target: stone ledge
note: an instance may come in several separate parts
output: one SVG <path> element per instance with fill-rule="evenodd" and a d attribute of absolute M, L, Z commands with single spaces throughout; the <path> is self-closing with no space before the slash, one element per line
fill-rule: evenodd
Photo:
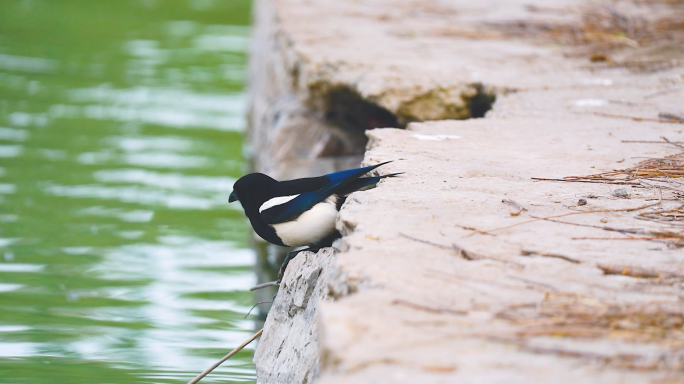
<path fill-rule="evenodd" d="M 321 303 L 332 300 L 328 293 L 328 283 L 331 277 L 335 253 L 335 248 L 324 248 L 315 254 L 311 252 L 302 252 L 290 262 L 264 326 L 264 331 L 254 355 L 254 362 L 257 368 L 258 383 L 273 384 L 311 383 L 319 370 L 318 336 L 316 314 Z"/>

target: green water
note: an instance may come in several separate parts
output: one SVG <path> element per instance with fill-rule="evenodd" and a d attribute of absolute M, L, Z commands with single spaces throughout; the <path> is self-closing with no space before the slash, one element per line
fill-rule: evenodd
<path fill-rule="evenodd" d="M 239 207 L 226 204 L 232 183 L 243 171 L 241 145 L 245 111 L 244 81 L 250 3 L 242 0 L 0 0 L 0 383 L 184 383 L 253 333 L 253 321 L 242 319 L 254 298 L 245 290 L 256 281 L 252 271 L 255 254 L 247 248 L 248 228 Z M 252 350 L 243 351 L 202 382 L 253 382 Z"/>

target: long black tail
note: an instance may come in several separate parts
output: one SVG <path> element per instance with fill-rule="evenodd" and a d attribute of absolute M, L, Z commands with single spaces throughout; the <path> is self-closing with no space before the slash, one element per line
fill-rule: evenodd
<path fill-rule="evenodd" d="M 394 173 L 380 176 L 368 177 L 359 178 L 350 183 L 340 190 L 337 194 L 340 196 L 346 196 L 351 193 L 356 191 L 374 188 L 380 180 L 385 178 L 398 176 L 404 173 L 402 172 L 398 173 Z"/>

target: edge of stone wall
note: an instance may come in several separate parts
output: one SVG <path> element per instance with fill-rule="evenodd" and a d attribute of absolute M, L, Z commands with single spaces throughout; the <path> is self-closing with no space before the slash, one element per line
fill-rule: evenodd
<path fill-rule="evenodd" d="M 264 326 L 264 331 L 255 352 L 253 360 L 257 370 L 257 383 L 270 384 L 311 383 L 317 375 L 320 357 L 316 316 L 320 303 L 333 300 L 328 291 L 328 284 L 334 273 L 334 263 L 336 250 L 332 248 L 324 248 L 317 253 L 303 252 L 291 261 L 284 276 Z"/>

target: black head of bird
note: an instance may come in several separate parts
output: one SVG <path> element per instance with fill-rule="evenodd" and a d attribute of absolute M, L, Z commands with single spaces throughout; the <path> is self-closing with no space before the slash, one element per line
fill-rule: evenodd
<path fill-rule="evenodd" d="M 243 176 L 234 183 L 233 190 L 229 197 L 229 202 L 240 201 L 245 209 L 245 204 L 256 203 L 260 201 L 265 201 L 271 198 L 270 193 L 276 186 L 280 182 L 262 173 L 254 173 Z"/>

